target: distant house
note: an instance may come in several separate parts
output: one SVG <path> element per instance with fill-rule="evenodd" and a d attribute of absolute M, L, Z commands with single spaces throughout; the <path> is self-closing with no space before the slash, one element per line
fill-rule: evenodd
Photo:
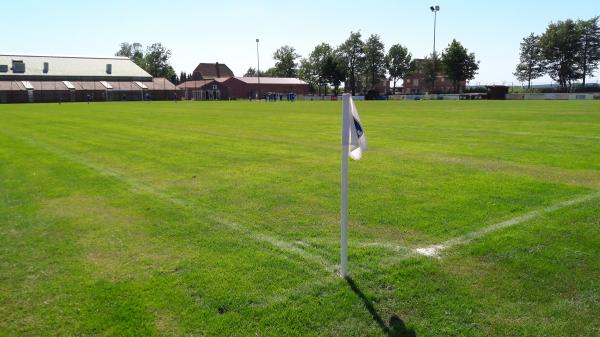
<path fill-rule="evenodd" d="M 423 63 L 425 59 L 415 59 L 415 70 L 405 76 L 402 91 L 403 94 L 414 94 L 437 93 L 454 93 L 455 90 L 453 81 L 450 80 L 444 72 L 439 71 L 433 84 L 427 81 L 425 77 Z M 460 93 L 464 92 L 466 85 L 466 81 L 461 81 L 458 87 Z"/>
<path fill-rule="evenodd" d="M 251 77 L 235 77 L 233 73 L 227 65 L 220 63 L 200 63 L 193 72 L 192 79 L 178 85 L 177 88 L 182 91 L 182 95 L 185 99 L 194 100 L 216 100 L 256 98 L 268 94 L 277 94 L 286 95 L 291 93 L 299 95 L 305 95 L 309 93 L 309 84 L 297 78 Z"/>
<path fill-rule="evenodd" d="M 86 101 L 90 100 L 99 101 L 162 99 L 172 99 L 176 92 L 176 87 L 169 81 L 163 78 L 154 78 L 128 58 L 120 57 L 82 57 L 60 56 L 26 55 L 0 55 L 0 103 L 53 102 Z"/>

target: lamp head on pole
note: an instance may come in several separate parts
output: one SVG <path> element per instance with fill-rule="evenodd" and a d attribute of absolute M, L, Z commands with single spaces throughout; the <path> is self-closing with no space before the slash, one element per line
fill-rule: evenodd
<path fill-rule="evenodd" d="M 256 42 L 257 43 L 259 43 L 259 39 L 257 37 Z"/>
<path fill-rule="evenodd" d="M 430 6 L 430 10 L 433 12 L 436 12 L 440 10 L 440 6 L 438 5 L 434 5 L 436 6 Z"/>

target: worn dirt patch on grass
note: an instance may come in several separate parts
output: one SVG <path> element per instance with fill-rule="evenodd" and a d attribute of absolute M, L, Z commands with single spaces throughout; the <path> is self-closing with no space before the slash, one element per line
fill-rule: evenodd
<path fill-rule="evenodd" d="M 176 319 L 175 315 L 170 312 L 162 310 L 159 310 L 154 313 L 155 318 L 154 322 L 156 330 L 162 335 L 167 336 L 180 336 L 184 334 Z"/>
<path fill-rule="evenodd" d="M 173 270 L 186 255 L 185 251 L 165 244 L 147 232 L 144 227 L 146 220 L 143 216 L 131 211 L 113 206 L 106 199 L 95 197 L 79 196 L 68 197 L 50 200 L 45 203 L 42 212 L 47 217 L 69 222 L 77 233 L 78 241 L 84 265 L 92 273 L 110 279 L 136 278 L 148 273 Z"/>

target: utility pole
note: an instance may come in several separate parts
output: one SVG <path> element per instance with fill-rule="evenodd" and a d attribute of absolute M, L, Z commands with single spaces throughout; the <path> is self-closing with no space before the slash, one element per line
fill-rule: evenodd
<path fill-rule="evenodd" d="M 261 99 L 260 86 L 260 65 L 259 46 L 259 40 L 257 37 L 256 41 L 257 49 L 257 81 L 258 79 L 257 86 L 257 97 L 259 101 Z"/>

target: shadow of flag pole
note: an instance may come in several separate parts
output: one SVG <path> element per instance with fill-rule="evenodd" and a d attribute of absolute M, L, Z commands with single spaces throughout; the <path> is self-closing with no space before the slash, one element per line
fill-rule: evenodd
<path fill-rule="evenodd" d="M 347 191 L 348 169 L 348 164 L 350 133 L 350 112 L 351 98 L 350 94 L 343 94 L 342 123 L 342 138 L 341 142 L 342 146 L 341 181 L 341 257 L 340 268 L 341 276 L 345 278 L 348 277 L 348 268 L 347 245 L 348 234 L 347 221 Z"/>

